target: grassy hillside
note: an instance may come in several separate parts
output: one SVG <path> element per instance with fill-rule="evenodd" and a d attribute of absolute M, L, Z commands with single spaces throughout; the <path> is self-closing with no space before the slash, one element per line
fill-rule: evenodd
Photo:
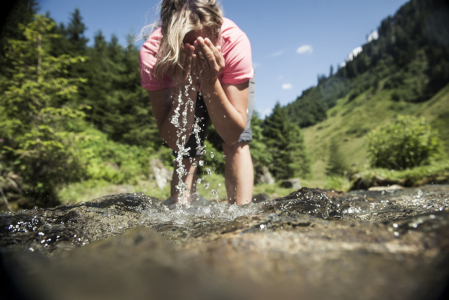
<path fill-rule="evenodd" d="M 328 157 L 330 140 L 335 137 L 340 141 L 341 150 L 346 156 L 347 163 L 355 169 L 362 170 L 368 166 L 367 153 L 368 133 L 380 125 L 388 122 L 397 115 L 405 115 L 424 116 L 431 124 L 433 128 L 438 129 L 441 137 L 445 142 L 445 151 L 449 154 L 449 84 L 428 101 L 420 103 L 413 103 L 391 100 L 392 90 L 382 90 L 374 92 L 372 88 L 350 101 L 348 96 L 337 101 L 337 105 L 327 111 L 327 119 L 313 126 L 303 129 L 307 149 L 313 161 L 312 174 L 312 180 L 324 183 L 325 175 L 325 169 Z"/>

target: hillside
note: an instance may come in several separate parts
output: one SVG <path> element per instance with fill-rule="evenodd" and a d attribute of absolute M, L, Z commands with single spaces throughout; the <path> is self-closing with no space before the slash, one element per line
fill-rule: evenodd
<path fill-rule="evenodd" d="M 347 163 L 360 170 L 366 168 L 367 162 L 367 147 L 368 141 L 367 136 L 369 132 L 378 126 L 387 122 L 399 114 L 419 116 L 423 116 L 431 123 L 432 127 L 438 130 L 441 137 L 445 142 L 446 153 L 449 153 L 449 84 L 428 101 L 417 103 L 411 103 L 392 100 L 393 91 L 384 89 L 373 94 L 372 88 L 350 101 L 348 96 L 338 100 L 335 106 L 327 111 L 327 119 L 315 125 L 302 130 L 305 140 L 307 149 L 313 161 L 312 176 L 314 180 L 323 180 L 325 175 L 325 167 L 329 154 L 328 150 L 331 138 L 338 138 L 342 152 L 346 154 Z"/>
<path fill-rule="evenodd" d="M 389 16 L 382 21 L 376 32 L 376 38 L 369 39 L 362 47 L 356 48 L 357 52 L 348 58 L 345 63 L 334 72 L 331 65 L 329 75 L 318 75 L 318 81 L 317 85 L 306 90 L 294 101 L 284 107 L 291 122 L 303 128 L 316 124 L 326 119 L 326 111 L 339 103 L 341 97 L 352 101 L 366 91 L 372 89 L 374 94 L 381 90 L 385 89 L 390 91 L 393 99 L 412 103 L 426 102 L 439 92 L 449 81 L 449 16 L 449 5 L 447 1 L 435 0 L 411 0 L 402 6 L 393 16 Z"/>

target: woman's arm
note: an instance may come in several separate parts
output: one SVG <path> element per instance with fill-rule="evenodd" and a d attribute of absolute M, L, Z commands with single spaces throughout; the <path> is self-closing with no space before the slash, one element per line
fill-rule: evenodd
<path fill-rule="evenodd" d="M 237 142 L 239 138 L 246 126 L 246 120 L 248 101 L 248 93 L 249 81 L 239 84 L 225 84 L 221 85 L 218 79 L 213 86 L 208 86 L 202 87 L 202 91 L 205 103 L 209 113 L 209 115 L 214 126 L 218 133 L 225 142 L 226 144 L 231 145 Z"/>
<path fill-rule="evenodd" d="M 194 122 L 194 116 L 197 92 L 196 89 L 196 80 L 194 81 L 190 78 L 191 68 L 192 64 L 196 64 L 196 58 L 193 47 L 187 44 L 181 48 L 181 57 L 180 61 L 184 62 L 182 68 L 176 65 L 169 68 L 166 72 L 171 78 L 176 86 L 172 88 L 168 88 L 155 91 L 148 91 L 148 93 L 161 138 L 168 144 L 170 148 L 176 151 L 179 151 L 178 143 L 182 143 L 183 137 L 185 137 L 184 144 L 188 141 Z M 177 115 L 177 127 L 172 122 Z"/>
<path fill-rule="evenodd" d="M 246 125 L 246 114 L 248 103 L 248 91 L 249 81 L 239 84 L 220 84 L 217 76 L 223 69 L 225 65 L 223 56 L 222 56 L 220 47 L 215 47 L 208 38 L 204 39 L 200 37 L 194 43 L 196 52 L 198 56 L 196 65 L 202 72 L 198 70 L 200 84 L 203 97 L 213 124 L 215 128 L 226 144 L 231 145 L 237 142 Z"/>

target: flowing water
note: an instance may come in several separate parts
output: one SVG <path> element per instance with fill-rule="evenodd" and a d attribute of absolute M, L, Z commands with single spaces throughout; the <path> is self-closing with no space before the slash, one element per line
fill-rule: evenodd
<path fill-rule="evenodd" d="M 449 186 L 427 186 L 423 188 L 373 192 L 359 191 L 346 194 L 324 190 L 303 188 L 284 197 L 241 206 L 202 200 L 171 210 L 158 199 L 140 193 L 112 195 L 84 203 L 47 209 L 38 208 L 0 215 L 0 249 L 13 278 L 26 290 L 32 290 L 46 299 L 121 299 L 125 298 L 142 299 L 152 298 L 233 299 L 271 299 L 275 297 L 285 299 L 417 299 L 436 299 L 441 295 L 449 275 Z"/>

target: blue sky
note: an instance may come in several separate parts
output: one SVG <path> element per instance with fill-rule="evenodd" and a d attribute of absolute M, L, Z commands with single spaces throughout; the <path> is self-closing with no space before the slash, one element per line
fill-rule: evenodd
<path fill-rule="evenodd" d="M 318 74 L 329 74 L 330 65 L 336 66 L 341 64 L 353 50 L 366 42 L 367 36 L 378 27 L 382 19 L 395 13 L 397 9 L 408 1 L 402 0 L 313 0 L 308 1 L 292 0 L 266 1 L 262 0 L 221 0 L 225 16 L 235 22 L 249 37 L 252 48 L 253 62 L 256 73 L 256 99 L 255 108 L 262 115 L 268 114 L 278 100 L 283 105 L 295 100 L 304 90 L 316 84 Z M 109 40 L 112 34 L 117 35 L 121 43 L 125 45 L 125 36 L 131 32 L 138 33 L 144 25 L 154 22 L 157 18 L 156 7 L 159 1 L 151 0 L 129 0 L 125 1 L 111 0 L 37 0 L 42 12 L 50 12 L 50 16 L 58 22 L 67 23 L 71 12 L 79 8 L 84 22 L 88 28 L 86 35 L 92 43 L 94 34 L 100 29 Z M 135 43 L 140 47 L 143 41 Z"/>

